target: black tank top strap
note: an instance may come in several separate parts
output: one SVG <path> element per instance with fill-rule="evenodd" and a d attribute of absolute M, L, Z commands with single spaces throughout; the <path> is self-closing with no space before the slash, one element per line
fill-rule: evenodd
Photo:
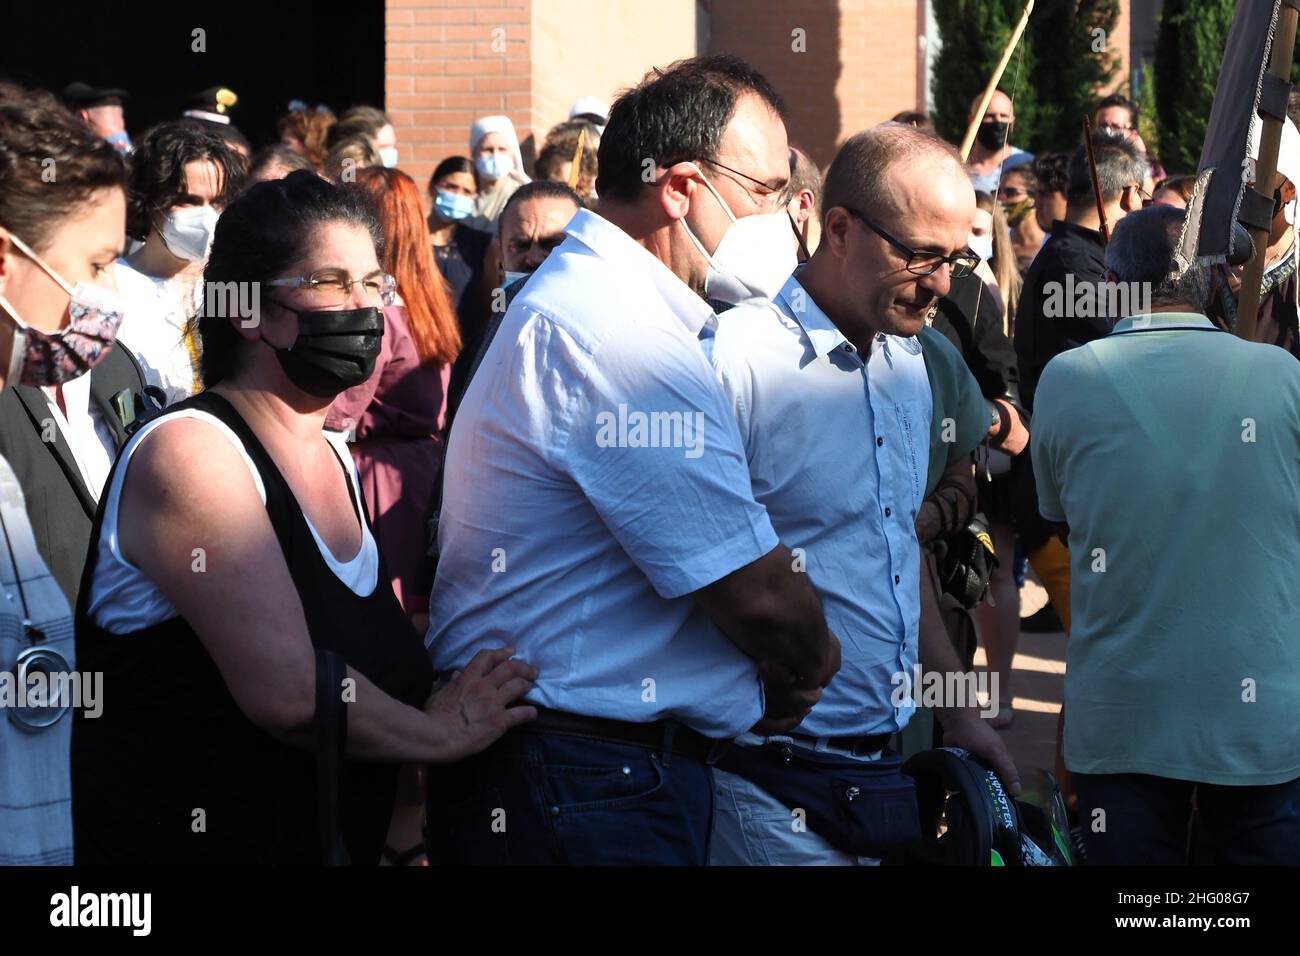
<path fill-rule="evenodd" d="M 74 822 L 78 863 L 313 863 L 319 858 L 313 754 L 284 744 L 251 723 L 236 704 L 221 673 L 189 622 L 178 616 L 128 634 L 111 634 L 90 619 L 87 610 L 102 530 L 106 493 L 96 514 L 77 612 L 77 650 L 80 667 L 101 671 L 115 699 L 97 720 L 75 714 L 73 741 Z M 392 591 L 381 555 L 375 588 L 365 596 L 355 593 L 330 568 L 289 485 L 262 443 L 228 400 L 209 390 L 165 410 L 163 417 L 191 408 L 213 415 L 238 438 L 263 481 L 267 511 L 303 609 L 312 645 L 332 650 L 385 693 L 414 707 L 423 704 L 433 677 L 423 645 Z M 391 814 L 396 766 L 347 760 L 341 779 L 342 834 L 351 859 L 360 865 L 377 862 Z M 206 828 L 197 830 L 197 814 L 201 809 Z M 126 466 L 122 454 L 113 469 Z"/>

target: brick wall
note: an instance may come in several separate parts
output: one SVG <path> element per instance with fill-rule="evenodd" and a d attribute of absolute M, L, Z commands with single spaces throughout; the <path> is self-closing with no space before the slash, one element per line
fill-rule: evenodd
<path fill-rule="evenodd" d="M 534 128 L 540 140 L 552 125 L 568 118 L 569 108 L 578 97 L 590 95 L 611 103 L 621 90 L 638 83 L 651 68 L 696 55 L 697 0 L 533 0 L 532 16 L 533 42 L 532 100 Z"/>
<path fill-rule="evenodd" d="M 531 133 L 531 0 L 386 0 L 385 55 L 385 105 L 397 133 L 401 167 L 423 187 L 437 162 L 450 155 L 469 154 L 468 135 L 474 119 L 483 115 L 504 113 L 512 118 L 522 140 Z"/>
<path fill-rule="evenodd" d="M 525 160 L 530 160 L 528 139 L 567 117 L 569 105 L 582 94 L 612 100 L 620 89 L 637 81 L 651 67 L 696 54 L 697 34 L 707 36 L 708 52 L 735 52 L 767 75 L 791 107 L 790 138 L 824 168 L 843 139 L 902 110 L 923 108 L 923 52 L 919 42 L 924 0 L 602 0 L 386 0 L 385 104 L 397 131 L 401 165 L 423 185 L 437 162 L 449 155 L 468 153 L 468 131 L 475 117 L 493 113 L 509 114 L 525 143 Z M 1119 24 L 1108 44 L 1125 59 L 1119 82 L 1128 74 L 1129 0 L 1124 0 Z"/>
<path fill-rule="evenodd" d="M 533 135 L 539 140 L 552 125 L 567 118 L 570 105 L 580 96 L 591 95 L 611 101 L 620 89 L 638 81 L 651 67 L 696 54 L 696 0 L 656 0 L 654 4 L 630 0 L 386 0 L 385 55 L 385 105 L 397 132 L 401 167 L 424 185 L 436 164 L 446 156 L 469 154 L 468 132 L 476 117 L 502 113 L 512 118 L 523 144 L 526 164 L 534 157 Z"/>
<path fill-rule="evenodd" d="M 710 52 L 732 52 L 744 57 L 768 77 L 792 109 L 788 128 L 791 142 L 808 152 L 819 166 L 826 167 L 841 140 L 902 110 L 917 108 L 919 46 L 918 41 L 918 0 L 802 0 L 798 4 L 780 0 L 710 0 Z"/>

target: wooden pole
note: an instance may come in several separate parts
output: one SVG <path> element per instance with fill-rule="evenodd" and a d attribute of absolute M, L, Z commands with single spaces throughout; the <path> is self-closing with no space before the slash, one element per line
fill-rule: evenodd
<path fill-rule="evenodd" d="M 1090 119 L 1086 115 L 1083 119 L 1083 131 L 1085 147 L 1099 220 L 1099 229 L 1104 245 L 1108 245 L 1110 236 L 1104 205 L 1104 200 L 1094 153 L 1092 130 Z"/>
<path fill-rule="evenodd" d="M 1003 52 L 1000 60 L 987 86 L 972 118 L 962 142 L 960 151 L 963 162 L 967 160 L 973 145 L 978 128 L 1014 51 L 1023 34 L 1034 5 L 1034 0 L 1028 0 L 1026 7 Z"/>
<path fill-rule="evenodd" d="M 584 153 L 586 134 L 586 129 L 582 128 L 579 132 L 578 142 L 575 151 L 567 184 L 572 189 L 576 190 L 581 171 L 581 164 Z"/>
<path fill-rule="evenodd" d="M 1244 268 L 1240 289 L 1235 333 L 1243 339 L 1254 340 L 1269 230 L 1250 228 L 1249 232 L 1254 244 L 1254 255 Z M 1289 81 L 1297 29 L 1298 15 L 1296 8 L 1282 3 L 1277 29 L 1273 37 L 1268 68 L 1269 74 Z M 1256 161 L 1256 189 L 1266 195 L 1271 193 L 1273 179 L 1276 173 L 1283 121 L 1271 117 L 1264 117 L 1260 141 L 1260 151 Z"/>

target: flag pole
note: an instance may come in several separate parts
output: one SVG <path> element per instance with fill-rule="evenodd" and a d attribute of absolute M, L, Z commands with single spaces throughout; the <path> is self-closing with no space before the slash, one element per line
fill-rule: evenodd
<path fill-rule="evenodd" d="M 1014 51 L 1026 28 L 1035 0 L 1028 0 L 1023 15 L 1012 33 L 999 62 L 983 94 L 962 141 L 960 153 L 963 162 L 967 161 L 979 126 Z"/>
<path fill-rule="evenodd" d="M 1083 119 L 1083 129 L 1084 143 L 1099 220 L 1099 229 L 1104 245 L 1109 245 L 1110 234 L 1104 206 L 1104 201 L 1094 151 L 1092 131 L 1090 118 L 1085 115 Z"/>
<path fill-rule="evenodd" d="M 1235 332 L 1242 339 L 1253 340 L 1256 326 L 1269 230 L 1250 228 L 1249 232 L 1254 244 L 1254 255 L 1244 268 L 1240 289 Z M 1272 40 L 1268 69 L 1269 74 L 1289 82 L 1299 14 L 1296 9 L 1284 2 L 1281 6 L 1277 29 Z M 1271 116 L 1264 116 L 1261 134 L 1259 155 L 1256 160 L 1256 190 L 1267 195 L 1271 193 L 1272 182 L 1276 173 L 1283 121 Z"/>

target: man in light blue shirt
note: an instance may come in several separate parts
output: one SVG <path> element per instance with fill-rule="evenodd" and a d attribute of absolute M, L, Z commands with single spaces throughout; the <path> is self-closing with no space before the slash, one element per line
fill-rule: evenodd
<path fill-rule="evenodd" d="M 698 340 L 716 321 L 703 297 L 735 282 L 726 261 L 744 262 L 744 237 L 732 239 L 734 224 L 776 213 L 790 171 L 780 99 L 761 76 L 734 57 L 706 57 L 653 76 L 615 103 L 601 149 L 601 215 L 581 210 L 556 248 L 511 305 L 464 396 L 449 445 L 428 642 L 436 668 L 459 669 L 484 647 L 512 646 L 540 671 L 530 702 L 541 706 L 538 721 L 454 769 L 431 792 L 429 844 L 444 862 L 597 863 L 705 863 L 712 802 L 710 763 L 717 741 L 751 729 L 789 728 L 802 719 L 838 666 L 838 651 L 815 594 L 751 493 L 740 436 Z"/>
<path fill-rule="evenodd" d="M 1300 601 L 1293 567 L 1300 548 L 1300 365 L 1282 348 L 1244 341 L 1218 330 L 1202 313 L 1210 294 L 1203 266 L 1169 279 L 1185 212 L 1160 205 L 1132 213 L 1119 223 L 1106 250 L 1107 277 L 1150 303 L 1117 323 L 1110 334 L 1056 356 L 1045 368 L 1037 390 L 1031 447 L 1041 514 L 1068 534 L 1072 617 L 1066 682 L 1064 756 L 1076 786 L 1088 859 L 1101 864 L 1184 864 L 1193 798 L 1216 864 L 1300 864 Z"/>
<path fill-rule="evenodd" d="M 887 739 L 906 725 L 915 708 L 908 690 L 918 661 L 931 671 L 956 672 L 963 670 L 942 626 L 922 627 L 921 555 L 915 524 L 927 487 L 931 450 L 932 395 L 918 332 L 949 286 L 950 274 L 968 274 L 978 259 L 966 248 L 975 198 L 955 149 L 924 130 L 889 123 L 851 137 L 841 149 L 826 175 L 823 241 L 799 275 L 791 278 L 767 306 L 742 306 L 720 315 L 712 356 L 743 440 L 755 496 L 810 578 L 822 601 L 828 624 L 841 641 L 842 667 L 808 717 L 793 731 L 779 736 L 744 735 L 715 774 L 716 802 L 712 865 L 873 862 L 907 836 L 887 833 L 876 845 L 855 846 L 840 833 L 819 832 L 814 811 L 783 797 L 782 766 L 831 757 L 873 764 L 875 790 L 863 782 L 857 804 L 840 810 L 885 817 L 895 810 L 884 789 L 907 788 Z M 940 710 L 948 739 L 990 757 L 1009 778 L 1015 772 L 994 731 L 978 719 L 975 700 Z M 964 472 L 971 475 L 970 453 L 988 428 L 965 429 Z M 843 790 L 844 772 L 829 767 L 823 772 L 827 794 Z M 963 363 L 942 337 L 934 347 L 951 351 L 951 365 Z M 760 763 L 768 753 L 777 770 L 766 773 Z M 811 826 L 794 825 L 805 809 Z M 863 828 L 880 834 L 880 821 Z"/>

